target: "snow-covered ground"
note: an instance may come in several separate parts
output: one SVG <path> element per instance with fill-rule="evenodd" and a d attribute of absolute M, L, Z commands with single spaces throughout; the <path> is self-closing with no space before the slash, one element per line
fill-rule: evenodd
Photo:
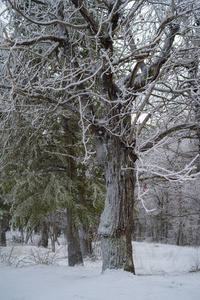
<path fill-rule="evenodd" d="M 173 300 L 200 300 L 200 270 L 200 251 L 200 247 L 196 248 L 192 247 L 180 247 L 169 245 L 139 243 L 133 242 L 133 252 L 137 276 L 118 270 L 107 271 L 101 274 L 101 260 L 85 260 L 84 266 L 68 267 L 67 262 L 67 245 L 58 246 L 55 255 L 48 250 L 31 245 L 25 246 L 18 245 L 13 247 L 12 245 L 0 248 L 0 300 L 76 300 L 80 299 L 89 300 Z"/>

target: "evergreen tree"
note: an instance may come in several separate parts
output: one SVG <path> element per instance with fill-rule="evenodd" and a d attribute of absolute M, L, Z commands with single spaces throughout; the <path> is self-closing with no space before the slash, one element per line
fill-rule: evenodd
<path fill-rule="evenodd" d="M 94 225 L 96 222 L 96 218 L 100 213 L 102 209 L 103 203 L 102 199 L 104 194 L 104 181 L 97 173 L 97 168 L 91 160 L 90 174 L 86 176 L 86 168 L 81 162 L 79 158 L 82 146 L 79 141 L 79 129 L 76 120 L 66 114 L 65 116 L 56 112 L 55 115 L 46 116 L 45 120 L 42 125 L 39 120 L 37 131 L 32 125 L 32 118 L 25 115 L 20 111 L 20 122 L 15 113 L 12 116 L 12 128 L 8 146 L 1 170 L 1 182 L 5 199 L 11 206 L 12 223 L 16 226 L 22 225 L 28 228 L 34 228 L 42 219 L 42 239 L 41 244 L 47 247 L 47 223 L 50 224 L 53 230 L 52 235 L 52 248 L 55 252 L 55 224 L 65 231 L 68 221 L 70 227 L 73 222 L 74 230 L 71 235 L 67 234 L 68 240 L 73 239 L 73 234 L 78 234 L 78 230 L 81 224 L 87 224 Z M 71 263 L 69 260 L 70 265 L 80 263 L 80 261 Z M 53 221 L 49 223 L 49 218 Z"/>

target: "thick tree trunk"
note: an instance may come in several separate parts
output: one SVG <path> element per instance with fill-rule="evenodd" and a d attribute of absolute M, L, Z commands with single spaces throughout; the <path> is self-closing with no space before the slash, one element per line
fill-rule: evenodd
<path fill-rule="evenodd" d="M 105 173 L 106 177 L 106 182 L 107 192 L 104 211 L 101 218 L 99 229 L 99 233 L 101 237 L 102 245 L 103 267 L 103 271 L 106 269 L 123 269 L 135 273 L 132 255 L 132 245 L 131 240 L 133 228 L 133 218 L 134 196 L 134 189 L 135 181 L 134 170 L 128 167 L 130 163 L 127 151 L 116 137 L 107 142 L 107 160 Z"/>
<path fill-rule="evenodd" d="M 70 212 L 68 209 L 67 216 L 67 229 L 66 231 L 68 243 L 68 264 L 69 266 L 73 266 L 83 264 L 82 254 L 81 252 L 80 241 L 79 237 L 78 230 L 75 226 Z"/>
<path fill-rule="evenodd" d="M 6 246 L 6 218 L 2 217 L 4 218 L 0 219 L 0 246 Z"/>

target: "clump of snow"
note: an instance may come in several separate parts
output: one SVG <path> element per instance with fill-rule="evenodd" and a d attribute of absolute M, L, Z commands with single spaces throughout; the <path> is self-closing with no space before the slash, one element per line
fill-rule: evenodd
<path fill-rule="evenodd" d="M 0 299 L 11 300 L 74 300 L 80 299 L 85 300 L 132 300 L 130 299 L 143 300 L 175 300 L 179 299 L 184 300 L 200 300 L 200 272 L 195 272 L 200 270 L 200 247 L 181 247 L 169 245 L 138 243 L 133 242 L 133 254 L 137 275 L 118 270 L 107 271 L 102 274 L 101 267 L 102 263 L 100 259 L 96 260 L 89 259 L 85 259 L 84 266 L 69 267 L 67 264 L 67 246 L 63 244 L 57 247 L 56 252 L 52 253 L 50 249 L 39 248 L 36 246 L 11 245 L 0 248 L 0 258 L 2 262 L 0 264 Z"/>

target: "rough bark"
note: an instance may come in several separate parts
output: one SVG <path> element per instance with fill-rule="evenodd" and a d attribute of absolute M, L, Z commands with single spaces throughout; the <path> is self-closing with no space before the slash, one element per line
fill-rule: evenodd
<path fill-rule="evenodd" d="M 129 165 L 129 159 L 127 151 L 122 146 L 119 139 L 115 138 L 111 138 L 107 143 L 107 162 L 105 170 L 107 192 L 104 211 L 101 218 L 99 229 L 99 233 L 101 237 L 102 243 L 103 267 L 103 271 L 106 269 L 123 269 L 135 273 L 132 255 L 132 248 L 131 237 L 133 229 L 133 217 L 134 195 L 134 188 L 135 182 L 134 171 L 132 168 L 123 170 Z"/>
<path fill-rule="evenodd" d="M 80 241 L 79 237 L 78 230 L 75 225 L 73 221 L 71 213 L 70 213 L 68 209 L 67 216 L 67 228 L 66 232 L 68 243 L 68 264 L 69 266 L 73 266 L 83 264 L 83 262 L 81 250 Z"/>

